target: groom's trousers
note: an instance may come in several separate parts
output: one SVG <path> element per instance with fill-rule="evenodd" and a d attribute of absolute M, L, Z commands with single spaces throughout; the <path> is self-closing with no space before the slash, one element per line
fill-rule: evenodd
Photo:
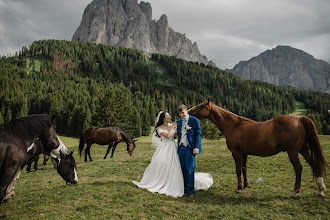
<path fill-rule="evenodd" d="M 184 188 L 185 192 L 189 194 L 193 194 L 195 192 L 194 185 L 195 160 L 195 156 L 194 156 L 189 148 L 190 147 L 185 147 L 181 145 L 178 150 L 179 158 L 181 166 L 184 179 Z"/>

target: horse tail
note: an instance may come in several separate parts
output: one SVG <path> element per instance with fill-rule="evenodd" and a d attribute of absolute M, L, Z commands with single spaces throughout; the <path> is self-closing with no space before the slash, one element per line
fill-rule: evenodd
<path fill-rule="evenodd" d="M 79 148 L 79 153 L 81 157 L 81 154 L 84 148 L 85 143 L 83 137 L 82 133 L 83 133 L 82 131 L 80 135 Z"/>
<path fill-rule="evenodd" d="M 325 177 L 326 175 L 326 171 L 328 167 L 328 165 L 325 159 L 323 151 L 319 141 L 318 134 L 314 123 L 310 118 L 306 117 L 302 117 L 298 120 L 304 125 L 306 132 L 306 145 L 310 153 L 311 159 L 311 164 L 313 175 L 314 178 L 321 177 Z"/>

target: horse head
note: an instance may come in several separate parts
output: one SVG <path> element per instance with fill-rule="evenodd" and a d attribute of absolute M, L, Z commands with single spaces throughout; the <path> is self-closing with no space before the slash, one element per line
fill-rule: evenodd
<path fill-rule="evenodd" d="M 135 144 L 135 140 L 131 140 L 133 141 L 129 143 L 127 143 L 127 150 L 131 158 L 133 155 L 133 153 L 136 146 Z"/>
<path fill-rule="evenodd" d="M 59 142 L 60 143 L 58 148 L 54 149 L 52 149 L 52 148 L 48 142 L 42 142 L 43 152 L 43 153 L 48 155 L 53 159 L 56 161 L 56 165 L 57 171 L 60 175 L 66 182 L 68 185 L 68 183 L 75 184 L 78 182 L 78 179 L 76 171 L 76 165 L 75 160 L 73 156 L 73 151 L 71 152 L 69 151 L 62 141 L 58 138 Z"/>
<path fill-rule="evenodd" d="M 58 158 L 58 161 L 57 170 L 61 177 L 65 180 L 67 184 L 76 184 L 78 181 L 78 179 L 76 171 L 76 165 L 75 160 L 73 156 L 73 151 L 72 151 L 68 154 L 62 153 L 61 149 L 60 151 L 60 158 Z"/>
<path fill-rule="evenodd" d="M 197 117 L 199 119 L 204 119 L 209 117 L 211 109 L 211 105 L 212 103 L 210 99 L 210 97 L 208 97 L 208 99 L 200 104 L 195 106 L 188 110 L 188 114 Z"/>

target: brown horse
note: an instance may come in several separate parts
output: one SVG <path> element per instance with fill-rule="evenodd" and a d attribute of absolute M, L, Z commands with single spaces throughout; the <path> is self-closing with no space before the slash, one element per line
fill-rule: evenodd
<path fill-rule="evenodd" d="M 127 146 L 127 150 L 130 156 L 132 157 L 135 146 L 135 144 L 126 131 L 122 128 L 118 126 L 109 126 L 111 127 L 102 128 L 94 127 L 90 127 L 83 130 L 80 136 L 79 151 L 81 157 L 82 150 L 84 149 L 85 142 L 87 145 L 85 151 L 85 162 L 87 162 L 87 154 L 89 157 L 90 161 L 92 161 L 91 154 L 90 156 L 90 151 L 91 145 L 95 143 L 101 145 L 108 145 L 108 148 L 106 153 L 104 157 L 105 160 L 107 156 L 111 148 L 112 148 L 111 158 L 112 158 L 117 145 L 119 143 L 122 141 L 126 142 Z"/>
<path fill-rule="evenodd" d="M 296 117 L 283 115 L 264 122 L 258 122 L 242 117 L 236 115 L 215 105 L 208 96 L 208 100 L 190 109 L 188 113 L 200 119 L 208 119 L 215 124 L 225 137 L 227 146 L 232 153 L 236 166 L 236 171 L 238 182 L 238 186 L 236 192 L 239 193 L 243 187 L 241 179 L 241 174 L 243 171 L 244 181 L 244 188 L 248 187 L 247 168 L 247 155 L 264 156 L 262 157 L 271 156 L 283 151 L 286 151 L 293 166 L 296 176 L 294 191 L 291 197 L 296 197 L 299 192 L 300 194 L 302 166 L 299 160 L 298 153 L 300 153 L 311 166 L 313 173 L 313 177 L 317 179 L 319 187 L 319 195 L 324 197 L 325 185 L 322 178 L 326 175 L 327 163 L 323 155 L 323 152 L 319 142 L 318 135 L 314 124 L 312 120 L 306 117 Z"/>
<path fill-rule="evenodd" d="M 8 202 L 14 194 L 14 189 L 16 181 L 20 175 L 21 171 L 27 160 L 27 155 L 28 147 L 38 138 L 45 143 L 49 144 L 52 149 L 57 149 L 60 143 L 56 135 L 54 118 L 44 114 L 45 115 L 32 115 L 12 120 L 11 122 L 5 123 L 0 125 L 0 206 L 3 200 Z"/>

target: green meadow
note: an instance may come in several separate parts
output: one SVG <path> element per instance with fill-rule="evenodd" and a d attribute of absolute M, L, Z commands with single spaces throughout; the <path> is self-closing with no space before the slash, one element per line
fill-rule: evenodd
<path fill-rule="evenodd" d="M 169 197 L 138 188 L 132 184 L 131 180 L 140 180 L 146 167 L 150 163 L 154 150 L 150 145 L 151 137 L 143 137 L 139 139 L 133 157 L 129 157 L 124 143 L 119 144 L 113 158 L 103 159 L 107 146 L 92 145 L 91 152 L 94 162 L 84 162 L 78 153 L 78 139 L 60 136 L 62 140 L 70 150 L 74 150 L 79 181 L 77 185 L 66 185 L 64 181 L 57 173 L 50 162 L 44 167 L 39 160 L 39 171 L 28 173 L 24 169 L 16 185 L 16 195 L 11 202 L 2 204 L 0 208 L 0 218 L 5 219 L 330 219 L 330 191 L 326 191 L 326 197 L 322 198 L 317 196 L 318 190 L 317 182 L 312 177 L 311 169 L 304 159 L 300 157 L 303 166 L 302 183 L 302 192 L 296 200 L 290 198 L 294 185 L 295 175 L 286 153 L 264 158 L 249 155 L 249 163 L 248 175 L 251 186 L 240 194 L 235 194 L 236 182 L 237 184 L 234 161 L 225 143 L 225 139 L 217 140 L 209 140 L 203 139 L 203 153 L 196 157 L 196 171 L 207 172 L 213 176 L 215 182 L 208 191 L 198 191 L 193 198 L 184 197 L 178 198 Z M 330 160 L 330 136 L 319 136 L 328 163 Z M 330 189 L 328 176 L 324 181 Z M 256 181 L 259 177 L 263 181 Z"/>
<path fill-rule="evenodd" d="M 306 108 L 304 103 L 302 102 L 296 101 L 296 110 L 292 113 L 289 115 L 297 117 L 305 116 L 307 115 L 307 111 L 308 111 Z"/>

